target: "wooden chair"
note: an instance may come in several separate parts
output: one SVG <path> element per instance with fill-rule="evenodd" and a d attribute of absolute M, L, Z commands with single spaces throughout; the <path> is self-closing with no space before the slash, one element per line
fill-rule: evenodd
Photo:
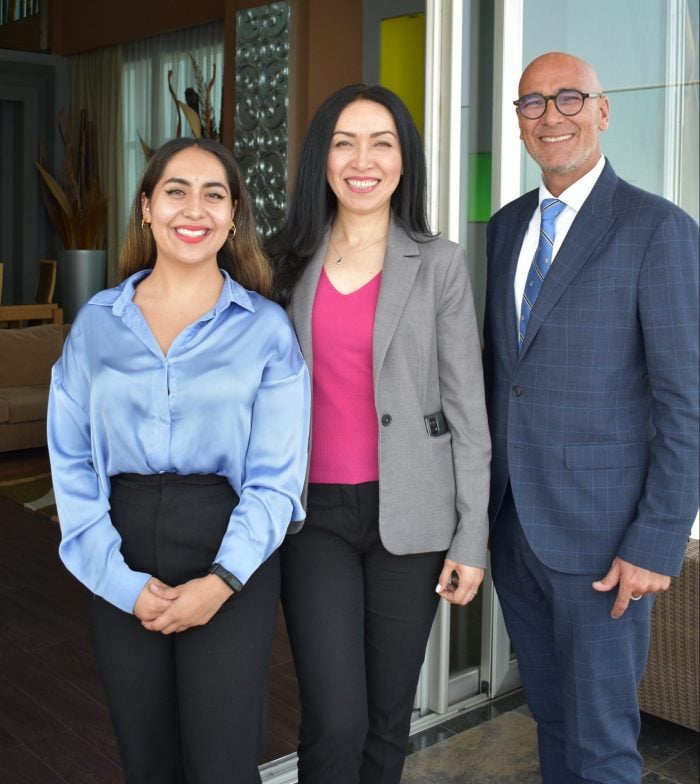
<path fill-rule="evenodd" d="M 57 268 L 57 264 L 56 260 L 41 259 L 39 262 L 39 270 L 36 290 L 34 299 L 36 304 L 49 304 L 53 302 L 56 284 Z"/>
<path fill-rule="evenodd" d="M 0 327 L 17 328 L 24 326 L 32 326 L 47 323 L 62 323 L 62 311 L 53 304 L 57 273 L 57 261 L 43 259 L 38 261 L 39 267 L 37 282 L 33 304 L 26 303 L 10 306 L 3 308 L 4 314 L 0 323 Z M 37 318 L 30 315 L 37 305 L 47 306 L 52 304 L 52 308 L 40 308 L 41 318 Z M 17 320 L 9 318 L 9 311 L 15 311 L 16 316 L 22 314 Z M 2 270 L 0 265 L 0 285 L 2 278 Z"/>

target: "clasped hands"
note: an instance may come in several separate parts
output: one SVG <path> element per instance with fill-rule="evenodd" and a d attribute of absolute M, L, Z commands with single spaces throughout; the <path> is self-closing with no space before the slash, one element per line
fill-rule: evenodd
<path fill-rule="evenodd" d="M 181 632 L 192 627 L 206 624 L 234 592 L 217 575 L 208 575 L 200 578 L 196 578 L 174 587 L 169 586 L 156 578 L 151 577 L 137 598 L 133 610 L 134 615 L 140 620 L 145 629 L 166 634 Z"/>

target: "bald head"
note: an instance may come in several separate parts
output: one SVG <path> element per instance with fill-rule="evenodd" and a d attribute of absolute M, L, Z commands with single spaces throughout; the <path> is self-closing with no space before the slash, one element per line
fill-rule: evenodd
<path fill-rule="evenodd" d="M 519 83 L 519 96 L 533 92 L 542 92 L 540 88 L 534 89 L 528 86 L 534 82 L 541 85 L 543 81 L 567 78 L 576 81 L 564 86 L 577 89 L 587 92 L 601 92 L 602 88 L 596 73 L 590 64 L 576 56 L 561 52 L 550 52 L 537 57 L 525 68 Z"/>

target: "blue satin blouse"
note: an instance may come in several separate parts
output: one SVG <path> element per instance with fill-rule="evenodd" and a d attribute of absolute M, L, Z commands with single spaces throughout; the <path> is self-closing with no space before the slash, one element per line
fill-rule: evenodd
<path fill-rule="evenodd" d="M 128 613 L 151 575 L 131 570 L 120 553 L 121 538 L 109 519 L 110 477 L 120 473 L 216 474 L 226 477 L 239 497 L 215 560 L 245 583 L 258 566 L 279 546 L 291 521 L 305 518 L 300 499 L 306 471 L 310 398 L 309 376 L 292 328 L 283 309 L 259 295 L 244 289 L 223 272 L 224 284 L 216 307 L 181 332 L 164 356 L 133 298 L 136 284 L 150 271 L 139 271 L 117 287 L 100 292 L 81 309 L 71 329 L 62 356 L 53 368 L 48 414 L 48 439 L 53 481 L 62 534 L 59 554 L 68 569 L 90 590 Z"/>

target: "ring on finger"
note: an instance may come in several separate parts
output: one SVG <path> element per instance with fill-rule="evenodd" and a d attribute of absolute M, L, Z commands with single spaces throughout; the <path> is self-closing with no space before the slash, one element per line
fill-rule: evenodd
<path fill-rule="evenodd" d="M 640 595 L 636 596 L 632 595 L 630 597 L 632 601 L 639 601 L 642 597 L 641 593 Z"/>

